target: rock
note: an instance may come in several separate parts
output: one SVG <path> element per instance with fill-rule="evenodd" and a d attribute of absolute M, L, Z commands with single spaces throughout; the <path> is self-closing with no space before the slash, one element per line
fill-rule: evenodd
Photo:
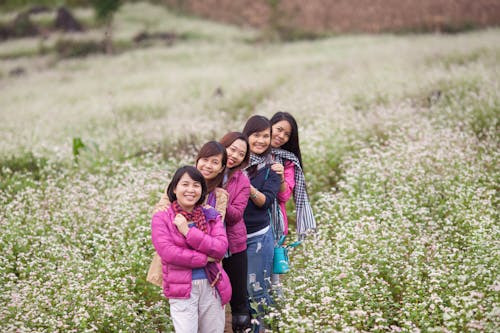
<path fill-rule="evenodd" d="M 9 71 L 9 76 L 11 77 L 15 77 L 22 76 L 26 74 L 26 70 L 22 67 L 16 67 Z"/>
<path fill-rule="evenodd" d="M 58 7 L 57 14 L 55 22 L 55 28 L 67 32 L 81 32 L 84 30 L 80 22 L 76 20 L 69 10 L 64 7 Z"/>

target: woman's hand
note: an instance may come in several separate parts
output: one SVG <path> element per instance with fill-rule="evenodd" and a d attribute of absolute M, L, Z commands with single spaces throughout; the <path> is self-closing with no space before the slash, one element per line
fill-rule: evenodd
<path fill-rule="evenodd" d="M 271 165 L 271 170 L 275 171 L 275 173 L 279 175 L 281 180 L 280 188 L 280 192 L 284 192 L 286 190 L 286 186 L 284 176 L 284 166 L 280 163 L 275 163 Z"/>
<path fill-rule="evenodd" d="M 280 176 L 282 183 L 284 180 L 284 166 L 280 163 L 275 163 L 271 165 L 271 170 L 272 170 L 277 174 Z"/>
<path fill-rule="evenodd" d="M 218 261 L 214 258 L 209 256 L 206 258 L 208 258 L 207 262 L 216 262 Z"/>
<path fill-rule="evenodd" d="M 189 230 L 189 228 L 187 220 L 183 215 L 179 214 L 177 214 L 174 219 L 174 223 L 177 227 L 180 233 L 186 236 Z"/>

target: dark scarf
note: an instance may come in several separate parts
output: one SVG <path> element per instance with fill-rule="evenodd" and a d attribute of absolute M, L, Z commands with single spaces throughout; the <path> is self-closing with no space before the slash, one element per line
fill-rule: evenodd
<path fill-rule="evenodd" d="M 208 228 L 205 216 L 203 212 L 202 207 L 198 205 L 193 208 L 192 212 L 188 212 L 183 209 L 176 200 L 172 204 L 172 208 L 175 214 L 175 215 L 180 214 L 184 216 L 187 219 L 188 223 L 193 222 L 195 223 L 197 228 L 205 233 L 208 233 Z"/>
<path fill-rule="evenodd" d="M 296 208 L 296 221 L 298 238 L 301 239 L 310 231 L 314 231 L 316 228 L 316 222 L 309 201 L 308 195 L 306 191 L 305 177 L 297 157 L 292 153 L 286 150 L 273 148 L 272 151 L 275 161 L 280 163 L 283 165 L 286 160 L 290 161 L 294 164 L 295 170 L 295 186 L 293 190 L 294 201 Z"/>

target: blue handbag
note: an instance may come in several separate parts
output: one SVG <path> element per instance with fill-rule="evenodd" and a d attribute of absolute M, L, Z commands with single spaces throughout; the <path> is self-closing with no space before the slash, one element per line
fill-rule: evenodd
<path fill-rule="evenodd" d="M 289 272 L 289 265 L 288 250 L 286 247 L 280 246 L 274 248 L 273 269 L 273 273 L 276 274 L 284 274 Z"/>
<path fill-rule="evenodd" d="M 301 241 L 297 241 L 287 246 L 283 245 L 286 237 L 287 236 L 283 235 L 278 242 L 274 248 L 273 267 L 273 274 L 284 274 L 288 273 L 290 269 L 289 264 L 288 249 L 295 247 L 301 244 Z"/>

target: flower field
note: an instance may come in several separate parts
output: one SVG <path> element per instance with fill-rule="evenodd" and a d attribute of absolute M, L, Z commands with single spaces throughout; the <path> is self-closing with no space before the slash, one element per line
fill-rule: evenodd
<path fill-rule="evenodd" d="M 500 241 L 499 204 L 500 32 L 499 28 L 452 35 L 350 35 L 290 43 L 259 43 L 257 32 L 190 18 L 177 17 L 160 7 L 136 2 L 122 7 L 115 17 L 116 40 L 128 40 L 141 31 L 172 31 L 186 37 L 169 46 L 157 44 L 109 56 L 98 55 L 60 61 L 50 55 L 36 55 L 39 39 L 2 42 L 0 68 L 0 332 L 172 332 L 167 303 L 159 289 L 144 280 L 154 250 L 150 240 L 150 214 L 174 170 L 180 165 L 193 163 L 196 149 L 207 140 L 220 138 L 227 131 L 240 129 L 251 114 L 271 115 L 278 110 L 291 112 L 299 123 L 306 178 L 319 228 L 317 233 L 291 252 L 291 272 L 283 278 L 285 296 L 268 315 L 267 322 L 273 332 L 500 332 Z M 21 77 L 7 74 L 19 66 L 26 71 Z M 98 35 L 93 29 L 85 34 Z"/>

